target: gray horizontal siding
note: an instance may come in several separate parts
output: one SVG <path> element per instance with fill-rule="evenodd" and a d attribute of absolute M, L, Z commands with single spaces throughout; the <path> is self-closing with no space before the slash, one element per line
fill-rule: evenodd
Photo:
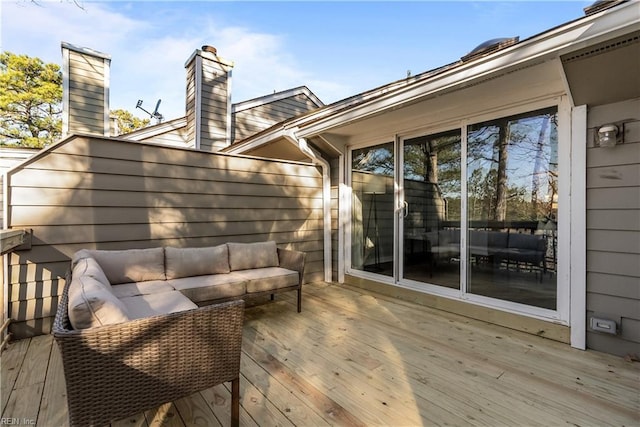
<path fill-rule="evenodd" d="M 230 118 L 228 90 L 228 75 L 221 64 L 211 60 L 203 59 L 202 64 L 202 80 L 200 83 L 200 88 L 195 89 L 201 92 L 201 101 L 200 110 L 201 118 L 200 133 L 201 137 L 200 142 L 200 149 L 204 151 L 217 151 L 227 145 L 227 129 Z"/>
<path fill-rule="evenodd" d="M 304 94 L 299 94 L 291 97 L 264 104 L 251 108 L 236 112 L 233 119 L 234 140 L 239 141 L 259 132 L 287 119 L 298 116 L 318 107 Z"/>
<path fill-rule="evenodd" d="M 75 137 L 12 172 L 8 177 L 11 190 L 8 202 L 11 226 L 33 228 L 33 244 L 31 250 L 15 252 L 8 257 L 8 273 L 9 311 L 14 321 L 12 331 L 19 336 L 48 332 L 71 256 L 81 248 L 121 249 L 166 246 L 194 247 L 220 244 L 229 241 L 245 242 L 275 240 L 279 246 L 307 251 L 306 281 L 323 280 L 322 179 L 316 167 L 306 164 L 253 159 L 121 141 Z"/>
<path fill-rule="evenodd" d="M 158 135 L 148 138 L 144 139 L 144 143 L 149 143 L 179 147 L 184 148 L 193 148 L 193 141 L 188 140 L 186 128 L 183 129 L 178 129 L 174 130 Z"/>
<path fill-rule="evenodd" d="M 615 320 L 619 328 L 619 332 L 615 337 L 587 329 L 587 344 L 590 348 L 621 355 L 640 352 L 640 113 L 640 101 L 636 100 L 592 108 L 589 112 L 588 122 L 587 179 L 587 231 L 587 318 L 596 317 Z M 627 121 L 624 125 L 624 144 L 611 148 L 594 147 L 594 135 L 598 127 L 605 123 L 616 122 L 623 119 Z"/>
<path fill-rule="evenodd" d="M 98 58 L 75 51 L 69 50 L 68 88 L 69 94 L 67 109 L 68 130 L 70 134 L 77 133 L 89 133 L 103 135 L 105 128 L 105 116 L 107 100 L 105 98 L 106 72 L 108 66 L 103 58 Z"/>
<path fill-rule="evenodd" d="M 38 149 L 12 148 L 0 147 L 0 228 L 4 227 L 4 209 L 1 207 L 4 206 L 4 184 L 3 186 L 4 175 L 9 169 L 17 165 L 23 161 L 29 158 L 39 151 Z"/>

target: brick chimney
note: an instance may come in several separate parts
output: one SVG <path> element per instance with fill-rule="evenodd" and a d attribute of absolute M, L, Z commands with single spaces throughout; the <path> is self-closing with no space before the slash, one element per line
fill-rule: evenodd
<path fill-rule="evenodd" d="M 80 47 L 64 42 L 61 44 L 63 60 L 63 137 L 75 133 L 90 134 L 108 136 L 110 132 L 109 107 L 109 94 L 110 66 L 111 56 L 88 48 Z"/>
<path fill-rule="evenodd" d="M 195 148 L 204 151 L 215 152 L 231 144 L 231 79 L 233 63 L 220 58 L 217 54 L 216 49 L 210 46 L 203 46 L 201 50 L 196 50 L 187 61 L 185 65 L 187 77 L 186 100 L 187 134 L 189 141 L 195 141 Z"/>

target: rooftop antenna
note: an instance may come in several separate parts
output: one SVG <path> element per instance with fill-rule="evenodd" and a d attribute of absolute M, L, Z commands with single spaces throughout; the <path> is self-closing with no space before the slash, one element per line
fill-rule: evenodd
<path fill-rule="evenodd" d="M 152 118 L 156 119 L 157 123 L 157 124 L 161 123 L 163 119 L 163 115 L 158 112 L 159 107 L 162 99 L 158 99 L 154 110 L 153 113 L 151 113 L 142 107 L 143 101 L 144 100 L 138 100 L 137 103 L 136 108 L 140 109 L 146 113 Z"/>

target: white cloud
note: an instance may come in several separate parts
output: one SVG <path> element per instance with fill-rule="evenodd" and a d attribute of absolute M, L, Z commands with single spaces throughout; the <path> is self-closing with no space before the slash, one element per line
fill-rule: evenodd
<path fill-rule="evenodd" d="M 76 45 L 89 47 L 105 53 L 113 52 L 127 40 L 127 36 L 144 30 L 147 24 L 110 11 L 99 3 L 89 3 L 82 9 L 69 2 L 40 2 L 36 3 L 25 1 L 13 2 L 3 2 L 2 16 L 3 49 L 39 57 L 48 62 L 60 62 L 60 43 L 64 41 Z"/>
<path fill-rule="evenodd" d="M 163 100 L 159 111 L 168 119 L 184 116 L 185 80 L 184 64 L 194 50 L 206 44 L 216 46 L 221 57 L 234 62 L 232 89 L 233 103 L 302 85 L 306 85 L 322 99 L 334 100 L 345 96 L 346 87 L 315 74 L 314 70 L 303 70 L 293 55 L 288 52 L 286 36 L 257 31 L 243 27 L 226 25 L 209 16 L 189 16 L 186 8 L 181 11 L 181 16 L 177 17 L 162 12 L 162 3 L 144 3 L 139 7 L 149 7 L 149 13 L 143 18 L 133 18 L 126 3 L 112 3 L 82 2 L 83 9 L 77 7 L 71 2 L 42 2 L 40 7 L 30 2 L 2 2 L 2 50 L 39 57 L 46 62 L 61 63 L 60 43 L 64 41 L 79 46 L 90 48 L 111 55 L 111 108 L 124 108 L 143 118 L 145 113 L 135 109 L 136 101 L 142 99 L 147 110 L 153 109 L 158 98 Z"/>

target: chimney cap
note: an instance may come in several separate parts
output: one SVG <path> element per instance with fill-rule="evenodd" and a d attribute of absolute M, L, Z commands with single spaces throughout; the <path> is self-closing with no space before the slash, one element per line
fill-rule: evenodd
<path fill-rule="evenodd" d="M 208 45 L 203 45 L 201 49 L 202 51 L 211 53 L 215 55 L 217 55 L 217 50 L 215 47 Z"/>
<path fill-rule="evenodd" d="M 97 51 L 93 49 L 86 47 L 82 47 L 63 41 L 61 44 L 61 48 L 64 52 L 64 49 L 74 51 L 79 53 L 109 60 L 111 60 L 111 55 Z"/>
<path fill-rule="evenodd" d="M 194 60 L 196 56 L 199 56 L 218 63 L 223 66 L 230 67 L 234 67 L 234 62 L 224 59 L 217 55 L 217 50 L 215 47 L 208 45 L 203 45 L 200 49 L 196 49 L 190 56 L 185 63 L 185 68 L 189 67 Z"/>

